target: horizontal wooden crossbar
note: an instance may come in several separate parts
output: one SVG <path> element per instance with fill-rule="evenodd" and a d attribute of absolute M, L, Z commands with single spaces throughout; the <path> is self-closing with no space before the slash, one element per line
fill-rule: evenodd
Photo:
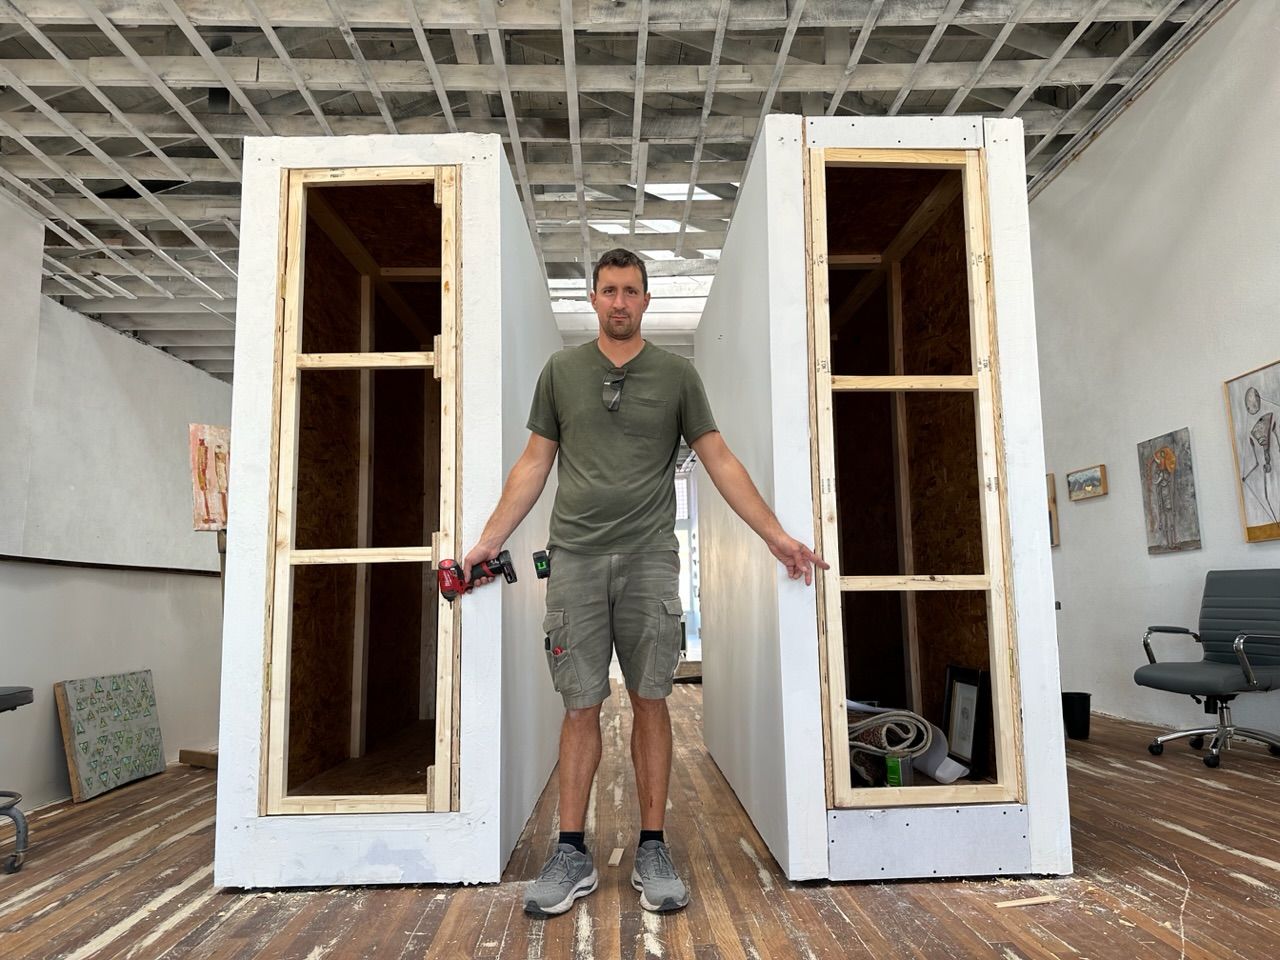
<path fill-rule="evenodd" d="M 432 563 L 434 559 L 434 550 L 429 546 L 419 547 L 328 549 L 293 550 L 289 555 L 289 561 L 292 566 L 307 565 L 412 562 Z"/>
<path fill-rule="evenodd" d="M 977 376 L 832 376 L 831 381 L 832 392 L 847 391 L 881 392 L 890 391 L 943 392 L 952 391 L 959 392 L 976 391 L 978 387 Z"/>
<path fill-rule="evenodd" d="M 335 353 L 299 354 L 296 359 L 297 367 L 301 369 L 359 370 L 396 368 L 405 369 L 432 369 L 435 365 L 435 354 L 431 352 L 369 352 L 367 353 Z"/>
<path fill-rule="evenodd" d="M 900 168 L 962 168 L 966 161 L 964 150 L 865 149 L 859 148 L 829 148 L 825 149 L 825 160 L 828 166 L 876 166 L 889 165 Z"/>
<path fill-rule="evenodd" d="M 986 575 L 915 575 L 911 576 L 876 576 L 840 577 L 840 590 L 846 592 L 863 591 L 973 591 L 990 589 L 992 579 Z"/>

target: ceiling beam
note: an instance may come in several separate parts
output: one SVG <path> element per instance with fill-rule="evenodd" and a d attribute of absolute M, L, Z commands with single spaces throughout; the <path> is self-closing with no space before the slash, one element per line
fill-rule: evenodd
<path fill-rule="evenodd" d="M 126 56 L 71 61 L 100 87 L 141 87 L 158 84 L 175 88 L 219 86 L 220 80 L 199 56 L 140 58 L 136 63 Z M 452 92 L 500 90 L 504 80 L 511 91 L 565 95 L 564 69 L 554 64 L 505 64 L 496 52 L 494 65 L 439 64 L 440 76 Z M 1044 59 L 994 61 L 986 78 L 992 86 L 1019 87 L 1032 83 L 1059 86 L 1092 82 L 1112 64 L 1112 57 L 1060 59 L 1049 68 Z M 220 64 L 242 89 L 295 92 L 292 78 L 276 58 L 218 57 Z M 645 72 L 644 95 L 704 95 L 710 66 L 650 63 Z M 314 91 L 367 89 L 360 67 L 350 60 L 294 58 L 294 64 Z M 368 70 L 381 89 L 391 92 L 433 93 L 433 82 L 420 63 L 393 59 L 367 61 Z M 817 89 L 838 89 L 847 68 L 824 64 L 787 65 L 778 86 L 778 92 L 801 93 Z M 886 93 L 899 91 L 912 74 L 914 63 L 864 63 L 850 79 L 846 89 Z M 580 65 L 576 73 L 581 93 L 618 93 L 634 95 L 634 67 Z M 717 83 L 728 94 L 759 94 L 769 89 L 772 70 L 760 64 L 718 66 Z M 950 90 L 962 85 L 971 73 L 971 62 L 932 62 L 920 68 L 913 85 L 919 90 Z M 32 87 L 66 87 L 65 69 L 51 60 L 14 58 L 5 62 L 17 77 Z M 1130 74 L 1146 59 L 1135 59 Z"/>
<path fill-rule="evenodd" d="M 154 89 L 173 110 L 188 123 L 191 129 L 238 179 L 240 175 L 239 166 L 208 132 L 204 130 L 189 109 L 174 93 L 145 59 L 141 57 L 110 19 L 87 0 L 77 0 L 78 6 L 106 36 L 147 85 Z M 29 10 L 29 14 L 34 14 L 35 10 Z M 211 86 L 207 83 L 200 86 Z"/>
<path fill-rule="evenodd" d="M 910 75 L 898 92 L 888 110 L 888 116 L 896 116 L 913 89 L 915 81 L 921 70 L 928 62 L 930 57 L 965 0 L 948 0 L 914 64 Z"/>
<path fill-rule="evenodd" d="M 1054 54 L 1044 61 L 1033 77 L 1024 84 L 1002 113 L 1002 117 L 1012 117 L 1044 82 L 1044 78 L 1048 76 L 1063 59 L 1079 38 L 1092 24 L 1097 15 L 1111 0 L 1094 0 L 1089 9 L 1063 39 Z"/>
<path fill-rule="evenodd" d="M 61 171 L 52 170 L 38 159 L 19 155 L 2 155 L 0 159 L 0 167 L 24 178 L 35 180 L 67 179 L 88 180 L 118 180 L 120 175 L 111 167 L 116 166 L 140 180 L 166 180 L 165 167 L 153 158 L 121 158 L 108 165 L 94 157 L 70 156 L 59 158 Z M 215 160 L 199 158 L 174 158 L 191 181 L 239 183 L 239 178 L 232 176 Z M 574 183 L 572 164 L 546 163 L 531 163 L 526 165 L 525 178 L 529 184 L 569 185 Z M 585 183 L 606 185 L 628 183 L 629 171 L 625 165 L 587 162 L 583 164 Z M 741 161 L 704 161 L 699 181 L 710 183 L 740 182 L 745 167 Z M 690 169 L 687 163 L 674 162 L 650 164 L 647 180 L 651 183 L 686 183 L 690 181 Z M 13 137 L 22 136 L 13 129 Z"/>
<path fill-rule="evenodd" d="M 458 133 L 459 129 L 448 97 L 448 93 L 441 76 L 418 12 L 416 0 L 406 0 L 406 6 L 410 24 L 420 54 L 431 78 L 433 89 L 450 133 Z"/>
<path fill-rule="evenodd" d="M 1008 38 L 1035 0 L 1020 0 L 1011 9 L 1005 23 L 994 36 L 993 40 L 981 61 L 975 66 L 969 79 L 957 89 L 943 111 L 943 115 L 954 115 L 969 94 L 983 78 L 987 69 L 1003 47 Z"/>
<path fill-rule="evenodd" d="M 728 21 L 730 0 L 721 0 L 709 65 L 707 69 L 701 121 L 704 125 L 710 113 L 720 66 L 721 50 Z M 688 174 L 688 190 L 674 249 L 677 256 L 681 255 L 688 223 L 697 186 L 705 139 L 701 132 L 695 142 L 693 155 Z"/>
<path fill-rule="evenodd" d="M 526 0 L 520 3 L 508 3 L 497 9 L 494 29 L 557 31 L 560 20 L 557 0 Z M 320 28 L 333 26 L 326 0 L 261 0 L 263 11 L 277 27 Z M 484 17 L 475 4 L 444 0 L 419 0 L 419 12 L 427 29 L 485 29 Z M 719 5 L 715 0 L 689 0 L 681 3 L 663 4 L 662 15 L 652 19 L 654 28 L 681 30 L 713 30 Z M 811 3 L 800 23 L 801 29 L 834 26 L 854 27 L 862 22 L 870 0 L 823 0 Z M 404 18 L 403 0 L 362 0 L 347 13 L 353 29 L 381 29 L 403 25 Z M 635 4 L 593 4 L 581 27 L 599 33 L 634 33 L 638 22 Z M 83 25 L 88 21 L 76 0 L 24 0 L 23 9 L 35 22 L 60 26 Z M 936 17 L 938 4 L 919 0 L 888 0 L 882 21 L 885 26 L 900 27 L 931 25 Z M 112 4 L 113 18 L 128 27 L 165 25 L 153 0 L 118 0 Z M 1038 0 L 1030 22 L 1042 23 L 1071 23 L 1080 20 L 1089 0 Z M 203 27 L 216 28 L 255 26 L 241 4 L 201 3 L 199 19 Z M 1105 12 L 1105 21 L 1148 21 L 1161 4 L 1155 0 L 1113 0 Z M 1002 23 L 1009 5 L 1003 0 L 972 0 L 956 22 L 962 24 Z M 733 31 L 776 31 L 784 26 L 785 16 L 756 14 L 733 17 L 729 23 Z M 1187 10 L 1179 11 L 1175 22 L 1184 22 L 1204 4 L 1191 0 Z M 744 2 L 743 9 L 759 8 Z M 0 14 L 0 23 L 11 22 Z"/>
<path fill-rule="evenodd" d="M 293 81 L 298 93 L 303 99 L 324 134 L 333 137 L 334 132 L 320 106 L 316 101 L 305 80 L 296 67 L 287 49 L 282 42 L 273 26 L 263 14 L 256 0 L 242 0 L 270 44 L 275 54 Z"/>
<path fill-rule="evenodd" d="M 399 133 L 379 84 L 372 72 L 344 12 L 343 5 L 337 0 L 327 0 L 333 18 L 359 72 L 365 88 L 371 95 L 389 133 L 394 134 Z M 175 0 L 161 0 L 171 5 Z"/>
<path fill-rule="evenodd" d="M 1030 160 L 1037 156 L 1066 125 L 1077 111 L 1081 110 L 1110 80 L 1115 71 L 1119 70 L 1123 63 L 1139 49 L 1179 5 L 1182 0 L 1168 0 L 1167 4 L 1114 60 L 1112 70 L 1101 77 L 1060 117 L 1053 129 L 1045 133 L 1038 142 L 1027 151 L 1025 159 Z"/>

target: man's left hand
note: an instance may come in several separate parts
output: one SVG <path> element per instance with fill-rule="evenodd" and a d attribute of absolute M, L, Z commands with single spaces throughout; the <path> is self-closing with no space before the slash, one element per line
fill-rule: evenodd
<path fill-rule="evenodd" d="M 768 544 L 770 551 L 787 569 L 789 577 L 794 580 L 799 578 L 803 575 L 806 585 L 812 585 L 814 565 L 825 570 L 830 566 L 802 542 L 785 534 Z"/>

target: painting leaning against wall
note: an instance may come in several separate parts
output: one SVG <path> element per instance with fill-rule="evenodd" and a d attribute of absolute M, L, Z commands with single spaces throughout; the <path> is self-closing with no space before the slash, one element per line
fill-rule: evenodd
<path fill-rule="evenodd" d="M 1196 549 L 1201 547 L 1199 520 L 1192 461 L 1189 428 L 1184 428 L 1138 443 L 1138 454 L 1149 555 Z"/>
<path fill-rule="evenodd" d="M 1235 459 L 1235 465 L 1245 538 L 1249 542 L 1280 539 L 1280 360 L 1224 382 L 1224 390 Z"/>

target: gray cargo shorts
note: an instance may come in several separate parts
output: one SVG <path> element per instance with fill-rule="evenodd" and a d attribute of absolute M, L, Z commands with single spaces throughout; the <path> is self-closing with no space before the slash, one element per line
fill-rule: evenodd
<path fill-rule="evenodd" d="M 609 670 L 615 648 L 628 689 L 646 699 L 662 699 L 669 695 L 680 652 L 682 607 L 678 592 L 679 556 L 674 552 L 598 555 L 573 554 L 559 547 L 551 549 L 551 568 L 543 627 L 546 638 L 546 654 L 555 689 L 563 698 L 566 709 L 583 709 L 603 702 L 610 695 Z"/>

